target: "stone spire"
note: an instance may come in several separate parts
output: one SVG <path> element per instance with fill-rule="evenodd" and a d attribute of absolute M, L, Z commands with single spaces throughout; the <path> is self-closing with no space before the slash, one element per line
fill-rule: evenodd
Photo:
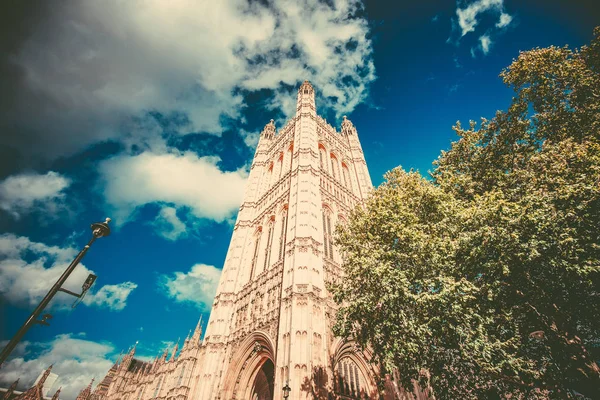
<path fill-rule="evenodd" d="M 50 374 L 53 367 L 53 365 L 52 363 L 46 370 L 43 375 L 40 379 L 37 385 L 41 388 L 44 384 Z"/>
<path fill-rule="evenodd" d="M 14 381 L 5 393 L 2 399 L 5 400 L 9 400 L 14 392 L 18 384 L 20 378 L 19 378 L 15 381 Z"/>
<path fill-rule="evenodd" d="M 191 329 L 190 329 L 184 341 L 183 349 L 187 349 L 190 339 L 191 333 Z"/>
<path fill-rule="evenodd" d="M 53 365 L 50 365 L 46 370 L 40 379 L 36 384 L 26 391 L 17 397 L 20 400 L 39 400 L 43 399 L 43 387 L 45 382 L 50 374 Z"/>
<path fill-rule="evenodd" d="M 59 397 L 62 387 L 58 387 L 60 388 L 56 391 L 51 400 L 59 400 Z"/>
<path fill-rule="evenodd" d="M 117 366 L 122 362 L 123 354 L 123 350 L 120 351 L 122 352 L 120 352 L 116 362 L 115 363 L 116 367 Z"/>
<path fill-rule="evenodd" d="M 176 356 L 177 350 L 178 352 L 179 342 L 180 338 L 179 337 L 174 347 L 173 348 L 170 359 L 170 361 L 174 361 Z"/>
<path fill-rule="evenodd" d="M 160 362 L 163 363 L 165 362 L 168 354 L 168 346 L 164 351 L 160 359 Z"/>
<path fill-rule="evenodd" d="M 135 354 L 136 348 L 138 341 L 136 341 L 134 345 L 129 349 L 128 353 L 124 356 L 123 357 L 120 366 L 123 369 L 127 370 L 131 364 Z"/>
<path fill-rule="evenodd" d="M 194 347 L 199 345 L 202 333 L 202 316 L 201 316 L 198 322 L 192 337 L 191 340 L 192 346 L 194 346 Z"/>
<path fill-rule="evenodd" d="M 92 389 L 92 386 L 95 379 L 93 378 L 86 388 L 82 390 L 76 398 L 76 400 L 86 400 L 90 397 Z"/>

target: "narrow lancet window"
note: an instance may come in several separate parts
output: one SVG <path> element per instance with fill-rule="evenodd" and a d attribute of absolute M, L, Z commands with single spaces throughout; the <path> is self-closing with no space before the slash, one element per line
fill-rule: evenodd
<path fill-rule="evenodd" d="M 182 382 L 183 376 L 184 378 L 185 368 L 185 363 L 182 367 L 182 369 L 180 375 L 178 379 L 177 386 L 180 386 Z"/>
<path fill-rule="evenodd" d="M 323 220 L 323 224 L 324 244 L 324 252 L 325 258 L 329 258 L 328 247 L 327 222 L 326 223 L 327 215 L 327 214 L 325 210 L 323 210 L 322 218 Z"/>
<path fill-rule="evenodd" d="M 256 233 L 255 238 L 255 243 L 252 261 L 250 280 L 252 280 L 254 276 L 254 272 L 255 270 L 259 252 L 259 248 L 261 236 L 261 232 L 260 230 Z"/>
<path fill-rule="evenodd" d="M 138 394 L 137 400 L 140 400 L 142 397 L 144 392 L 145 386 L 142 386 L 140 389 L 139 393 Z"/>
<path fill-rule="evenodd" d="M 279 246 L 279 255 L 278 259 L 280 260 L 283 259 L 284 253 L 285 239 L 287 227 L 287 212 L 284 212 L 282 215 L 281 228 Z"/>
<path fill-rule="evenodd" d="M 270 263 L 269 264 L 270 259 L 272 244 L 273 233 L 274 223 L 272 220 L 269 224 L 267 239 L 265 251 L 264 269 L 262 270 L 266 271 L 269 267 Z"/>
<path fill-rule="evenodd" d="M 333 260 L 334 256 L 333 255 L 333 244 L 331 226 L 332 228 L 331 217 L 331 212 L 327 209 L 324 208 L 322 216 L 323 216 L 323 223 L 324 245 L 324 252 L 325 258 Z"/>
<path fill-rule="evenodd" d="M 160 391 L 161 385 L 163 380 L 163 376 L 162 375 L 159 379 L 159 380 L 154 393 L 153 398 L 156 398 L 158 395 Z"/>

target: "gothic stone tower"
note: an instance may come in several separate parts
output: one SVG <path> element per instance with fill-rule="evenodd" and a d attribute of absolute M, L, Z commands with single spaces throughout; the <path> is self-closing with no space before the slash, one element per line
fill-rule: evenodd
<path fill-rule="evenodd" d="M 369 397 L 378 398 L 376 386 L 378 371 L 369 361 L 369 355 L 356 350 L 354 346 L 333 336 L 331 329 L 336 306 L 326 288 L 326 283 L 340 278 L 340 256 L 332 242 L 332 234 L 336 224 L 343 223 L 350 210 L 361 202 L 373 187 L 355 127 L 344 117 L 340 133 L 316 113 L 314 89 L 309 82 L 304 82 L 298 91 L 296 115 L 277 134 L 273 120 L 262 131 L 249 177 L 244 200 L 240 208 L 203 343 L 203 357 L 192 399 L 281 399 L 285 383 L 291 388 L 289 399 L 327 398 L 329 393 L 351 398 Z"/>

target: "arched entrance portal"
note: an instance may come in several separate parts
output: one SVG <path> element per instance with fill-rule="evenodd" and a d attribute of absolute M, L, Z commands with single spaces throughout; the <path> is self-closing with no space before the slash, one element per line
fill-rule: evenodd
<path fill-rule="evenodd" d="M 273 400 L 274 378 L 274 371 L 275 371 L 273 362 L 268 358 L 263 364 L 256 376 L 254 382 L 252 390 L 252 400 Z"/>
<path fill-rule="evenodd" d="M 274 392 L 275 373 L 274 360 L 276 359 L 273 342 L 265 331 L 255 331 L 246 337 L 239 346 L 232 358 L 224 378 L 223 387 L 220 398 L 230 400 L 271 400 L 275 397 Z"/>

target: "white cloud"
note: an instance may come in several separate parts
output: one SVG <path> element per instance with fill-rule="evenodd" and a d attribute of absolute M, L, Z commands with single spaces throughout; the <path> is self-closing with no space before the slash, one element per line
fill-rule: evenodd
<path fill-rule="evenodd" d="M 475 32 L 483 14 L 488 13 L 494 15 L 498 15 L 499 19 L 497 23 L 483 28 L 487 32 L 479 37 L 479 43 L 477 49 L 481 50 L 484 55 L 487 55 L 493 43 L 492 38 L 501 32 L 501 30 L 511 24 L 513 17 L 504 11 L 504 7 L 503 0 L 477 0 L 472 2 L 461 3 L 464 7 L 458 6 L 456 10 L 457 19 L 452 19 L 452 33 L 446 42 L 458 45 L 462 37 L 471 32 Z M 473 58 L 476 58 L 476 48 L 471 46 L 470 53 Z M 456 37 L 459 30 L 461 35 Z"/>
<path fill-rule="evenodd" d="M 133 290 L 137 288 L 137 284 L 130 282 L 125 282 L 115 285 L 104 285 L 96 292 L 86 296 L 83 301 L 84 304 L 89 305 L 94 305 L 100 307 L 105 307 L 117 311 L 122 310 L 126 305 L 127 298 Z"/>
<path fill-rule="evenodd" d="M 242 129 L 241 131 L 240 129 L 240 134 L 243 138 L 244 142 L 249 148 L 254 149 L 256 148 L 259 140 L 260 134 L 259 132 L 249 132 Z"/>
<path fill-rule="evenodd" d="M 508 26 L 511 22 L 513 18 L 513 17 L 506 13 L 502 12 L 500 16 L 499 22 L 496 25 L 497 28 L 502 28 Z"/>
<path fill-rule="evenodd" d="M 489 36 L 487 35 L 483 35 L 479 37 L 480 45 L 481 49 L 485 55 L 487 55 L 490 49 L 492 42 Z"/>
<path fill-rule="evenodd" d="M 115 362 L 110 359 L 115 350 L 111 343 L 100 343 L 87 340 L 80 334 L 64 334 L 56 336 L 51 342 L 37 343 L 26 342 L 22 352 L 4 364 L 0 376 L 0 384 L 5 387 L 20 378 L 19 389 L 25 389 L 30 387 L 41 372 L 53 364 L 52 372 L 58 374 L 58 378 L 50 390 L 50 396 L 61 386 L 61 399 L 75 399 L 81 390 L 88 385 L 92 378 L 96 378 L 96 384 L 103 378 Z"/>
<path fill-rule="evenodd" d="M 184 222 L 181 221 L 177 215 L 177 209 L 173 207 L 163 206 L 153 223 L 156 231 L 159 235 L 169 240 L 175 241 L 181 237 L 187 236 L 186 226 Z"/>
<path fill-rule="evenodd" d="M 174 204 L 178 207 L 188 207 L 195 217 L 224 221 L 233 216 L 241 203 L 247 174 L 243 169 L 231 172 L 223 172 L 218 168 L 218 157 L 199 157 L 193 152 L 157 154 L 146 152 L 136 156 L 121 155 L 101 163 L 100 170 L 105 183 L 104 196 L 116 215 L 114 219 L 115 223 L 123 225 L 137 208 L 149 203 L 160 202 Z"/>
<path fill-rule="evenodd" d="M 4 121 L 28 134 L 10 136 L 8 144 L 43 157 L 54 157 L 79 151 L 91 143 L 108 139 L 123 139 L 121 132 L 125 130 L 134 136 L 146 134 L 130 127 L 132 117 L 138 118 L 148 111 L 157 111 L 165 115 L 175 113 L 186 117 L 190 124 L 178 128 L 180 133 L 203 131 L 220 134 L 222 115 L 237 118 L 245 104 L 239 90 L 273 89 L 276 93 L 273 104 L 289 113 L 291 109 L 281 101 L 289 85 L 295 86 L 305 79 L 311 80 L 322 97 L 319 107 L 328 106 L 339 115 L 350 112 L 367 97 L 369 83 L 376 79 L 366 19 L 354 17 L 361 6 L 361 1 L 277 0 L 269 3 L 226 0 L 211 2 L 190 0 L 129 2 L 112 0 L 104 2 L 82 2 L 66 5 L 53 5 L 52 10 L 39 24 L 33 25 L 31 36 L 23 40 L 10 63 L 20 70 L 14 86 L 14 107 L 7 111 Z M 30 118 L 32 108 L 36 109 L 36 118 Z"/>
<path fill-rule="evenodd" d="M 67 188 L 70 184 L 70 180 L 52 170 L 45 174 L 29 173 L 24 173 L 17 175 L 10 176 L 0 182 L 0 208 L 12 214 L 15 218 L 19 218 L 21 214 L 25 213 L 36 207 L 50 211 L 54 211 L 60 206 L 60 202 L 64 196 L 63 190 Z"/>
<path fill-rule="evenodd" d="M 61 248 L 31 241 L 25 237 L 16 236 L 12 234 L 2 234 L 0 238 L 0 294 L 11 303 L 32 306 L 37 305 L 78 253 L 74 248 Z M 84 299 L 84 304 L 117 311 L 124 308 L 129 294 L 138 286 L 130 281 L 114 285 L 105 285 L 97 290 L 91 289 Z M 62 287 L 75 292 L 81 292 L 81 286 L 92 271 L 80 263 Z M 62 308 L 69 307 L 76 298 L 59 292 L 51 303 L 53 307 Z"/>
<path fill-rule="evenodd" d="M 210 309 L 216 292 L 221 273 L 221 270 L 213 266 L 202 264 L 195 264 L 187 273 L 176 271 L 172 276 L 166 275 L 159 276 L 159 285 L 166 295 L 178 302 L 191 303 L 202 309 Z"/>
<path fill-rule="evenodd" d="M 461 29 L 461 36 L 465 36 L 467 33 L 475 31 L 475 28 L 478 23 L 477 17 L 481 14 L 489 10 L 496 10 L 497 12 L 501 12 L 503 5 L 503 0 L 478 0 L 468 5 L 466 8 L 457 8 L 456 12 L 458 19 L 458 23 Z"/>

